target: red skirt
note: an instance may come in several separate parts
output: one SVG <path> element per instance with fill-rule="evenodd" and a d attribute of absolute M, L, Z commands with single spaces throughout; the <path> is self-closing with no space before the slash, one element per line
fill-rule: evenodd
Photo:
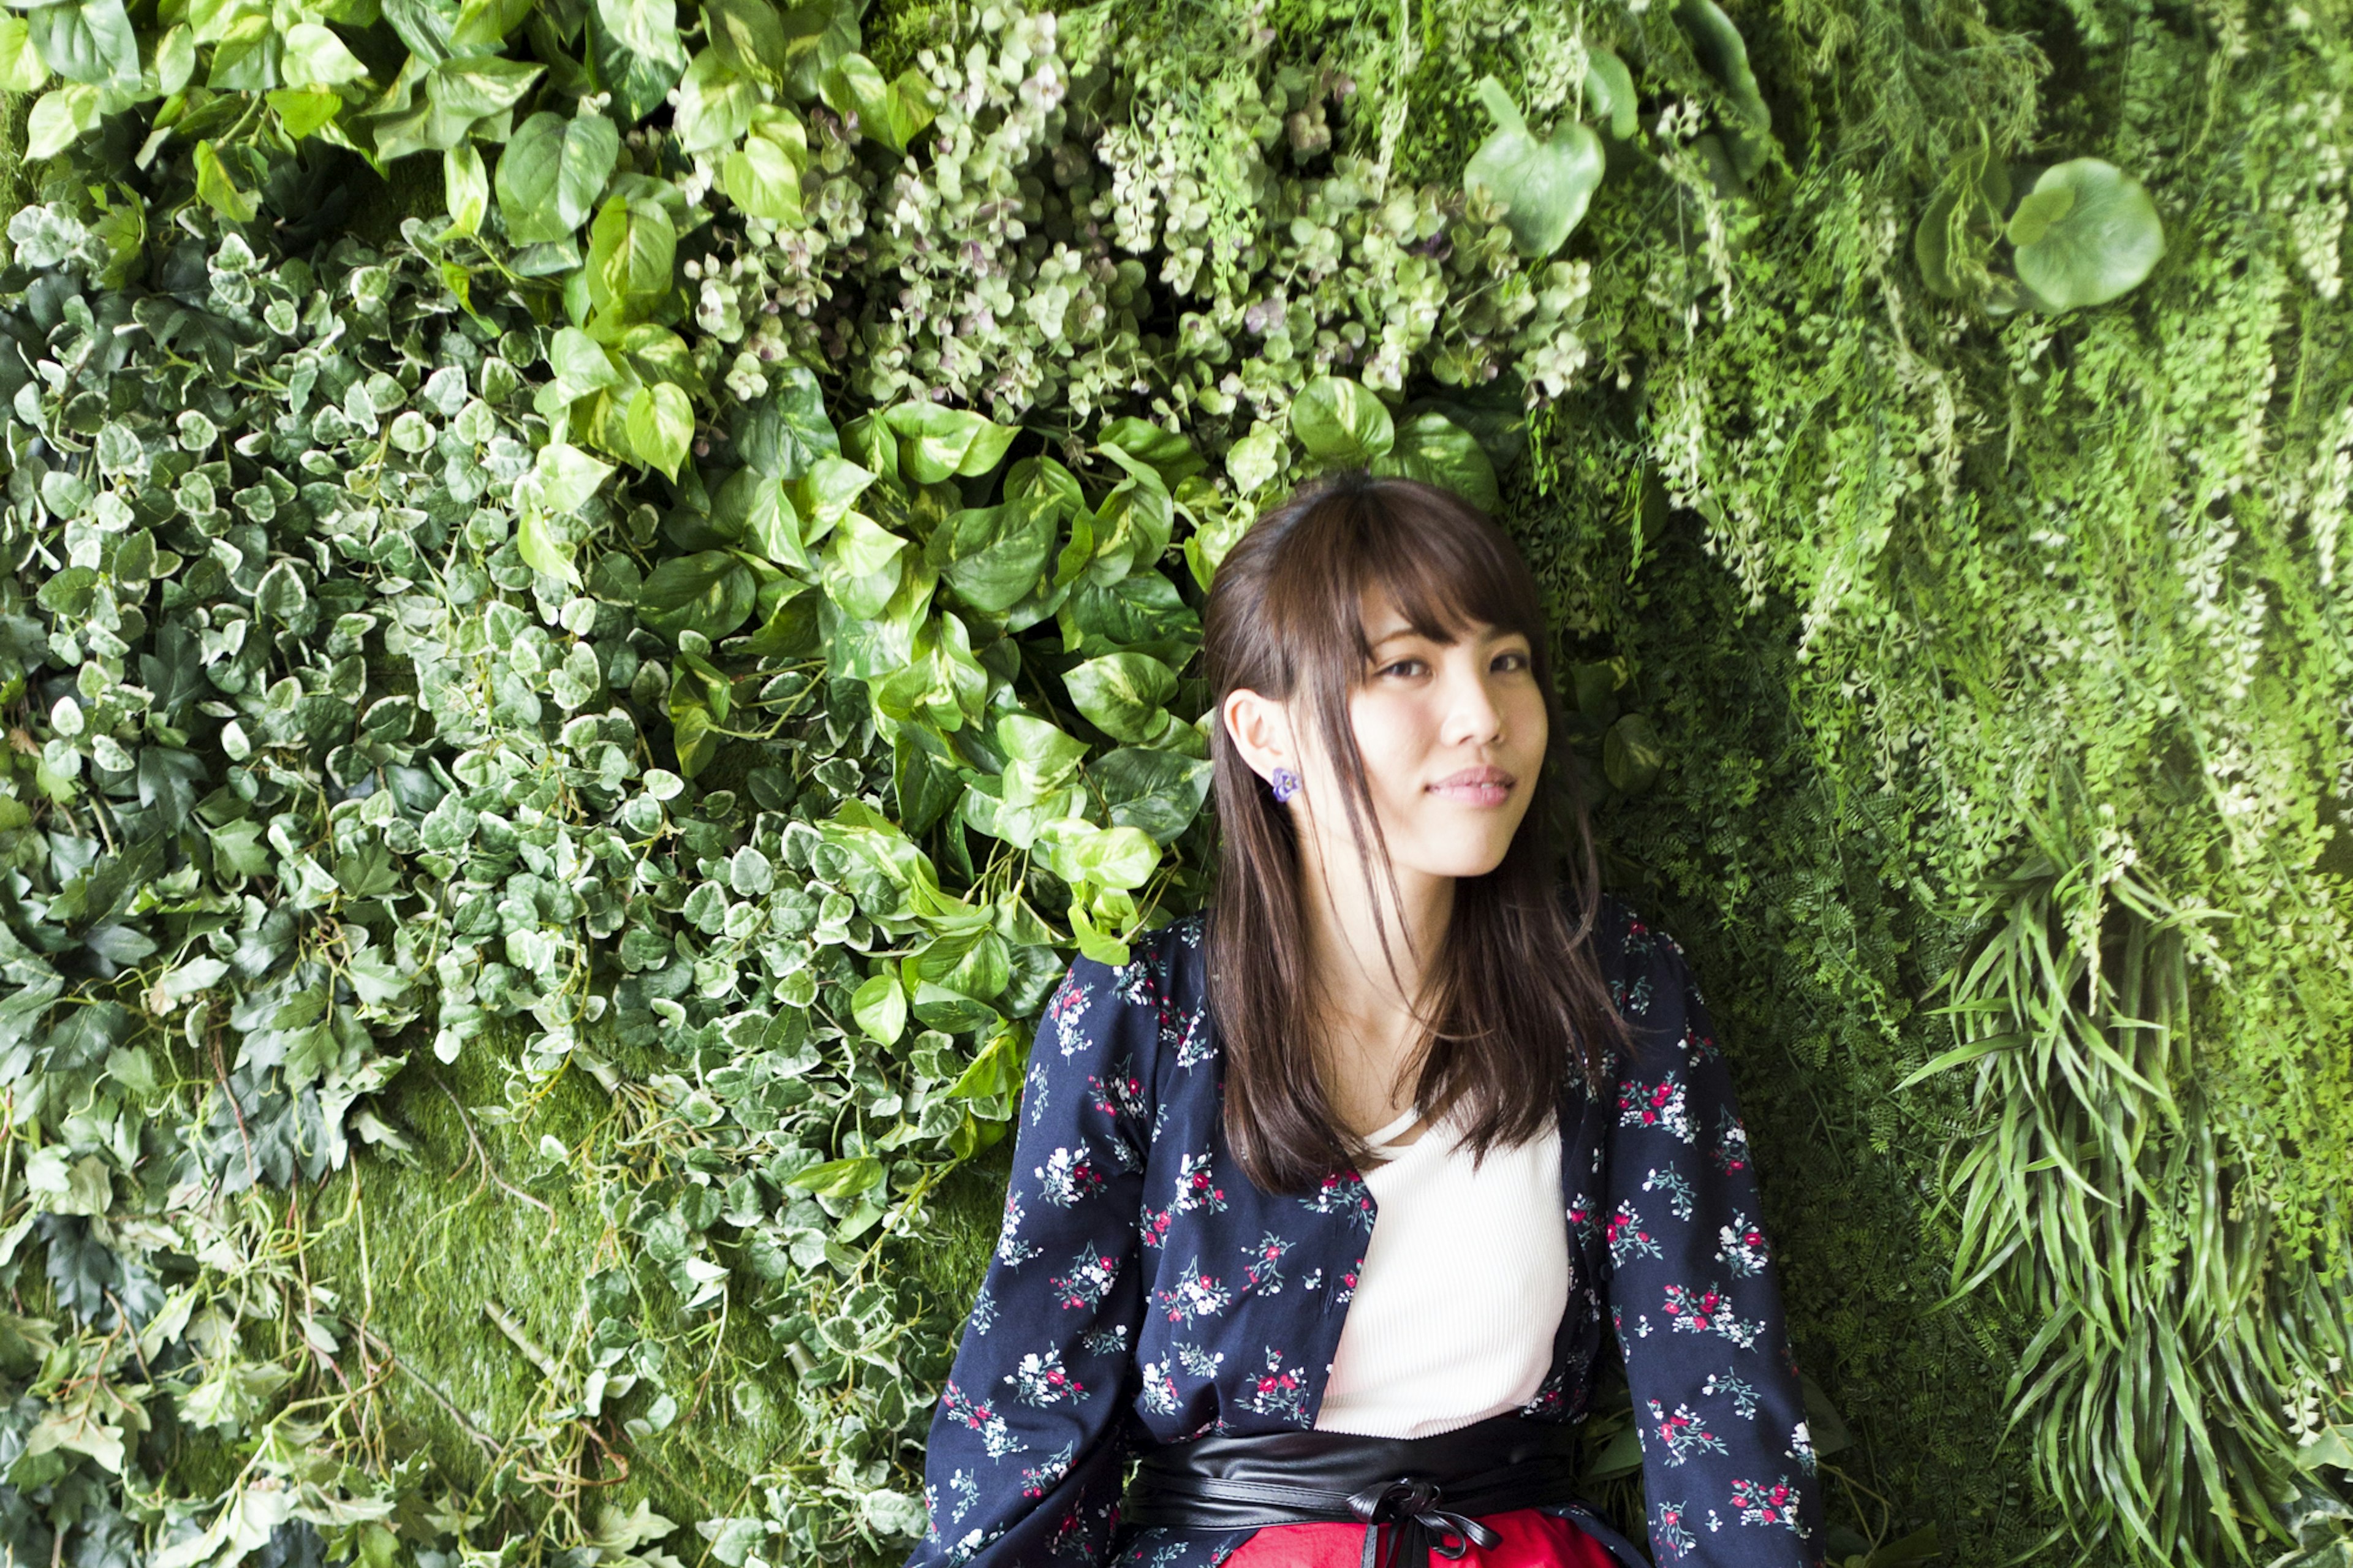
<path fill-rule="evenodd" d="M 1495 1547 L 1483 1549 L 1472 1544 L 1462 1558 L 1451 1560 L 1452 1568 L 1620 1568 L 1616 1559 L 1599 1543 L 1568 1519 L 1530 1508 L 1479 1516 L 1480 1521 L 1503 1538 Z M 1359 1568 L 1366 1527 L 1356 1523 L 1319 1521 L 1261 1527 L 1226 1561 L 1222 1568 Z M 1389 1550 L 1388 1533 L 1394 1526 L 1383 1523 L 1379 1549 Z"/>

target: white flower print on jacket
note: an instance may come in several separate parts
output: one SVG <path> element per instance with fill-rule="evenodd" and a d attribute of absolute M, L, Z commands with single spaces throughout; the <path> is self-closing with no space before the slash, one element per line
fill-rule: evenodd
<path fill-rule="evenodd" d="M 1050 1000 L 1029 1058 L 1000 1237 L 931 1419 L 924 1493 L 930 1525 L 906 1568 L 1216 1568 L 1253 1532 L 1140 1528 L 1119 1518 L 1124 1464 L 1140 1447 L 1214 1434 L 1266 1433 L 1313 1426 L 1378 1209 L 1359 1172 L 1336 1170 L 1304 1194 L 1267 1194 L 1241 1173 L 1219 1126 L 1223 1061 L 1208 1005 L 1202 913 L 1137 936 L 1126 966 L 1077 958 Z M 1679 946 L 1608 899 L 1597 956 L 1636 1043 L 1597 1100 L 1574 1081 L 1562 1102 L 1562 1205 L 1573 1280 L 1547 1377 L 1520 1415 L 1549 1422 L 1582 1421 L 1609 1343 L 1622 1356 L 1641 1420 L 1652 1552 L 1679 1568 L 1820 1568 L 1823 1538 L 1816 1468 L 1749 1146 L 1721 1047 Z M 1640 1555 L 1586 1510 L 1558 1506 L 1634 1568 Z"/>

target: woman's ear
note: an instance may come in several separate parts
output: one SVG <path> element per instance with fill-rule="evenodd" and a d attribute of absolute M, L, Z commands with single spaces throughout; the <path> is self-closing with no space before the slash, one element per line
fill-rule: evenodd
<path fill-rule="evenodd" d="M 1281 704 L 1249 689 L 1240 688 L 1229 693 L 1220 708 L 1220 717 L 1232 742 L 1247 764 L 1262 779 L 1270 779 L 1277 766 L 1298 770 L 1298 760 L 1288 714 Z"/>

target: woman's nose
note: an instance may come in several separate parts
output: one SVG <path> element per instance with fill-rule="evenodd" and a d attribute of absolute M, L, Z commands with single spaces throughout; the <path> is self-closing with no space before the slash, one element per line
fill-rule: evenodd
<path fill-rule="evenodd" d="M 1451 670 L 1447 687 L 1449 704 L 1445 738 L 1451 743 L 1486 743 L 1501 739 L 1502 711 L 1483 671 L 1472 668 Z"/>

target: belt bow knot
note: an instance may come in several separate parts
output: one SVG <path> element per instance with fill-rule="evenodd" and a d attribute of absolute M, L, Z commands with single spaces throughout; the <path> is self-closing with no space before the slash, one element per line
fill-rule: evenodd
<path fill-rule="evenodd" d="M 1359 1568 L 1389 1568 L 1393 1564 L 1421 1568 L 1431 1554 L 1452 1561 L 1465 1556 L 1472 1544 L 1490 1549 L 1502 1541 L 1499 1533 L 1472 1516 L 1437 1506 L 1443 1491 L 1439 1482 L 1426 1477 L 1405 1475 L 1363 1488 L 1348 1497 L 1349 1510 L 1366 1524 Z M 1392 1552 L 1377 1560 L 1377 1530 L 1384 1519 L 1393 1524 Z"/>

